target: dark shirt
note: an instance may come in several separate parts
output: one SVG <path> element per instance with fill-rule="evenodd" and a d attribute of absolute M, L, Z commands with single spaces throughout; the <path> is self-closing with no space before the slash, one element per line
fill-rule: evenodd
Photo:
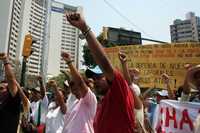
<path fill-rule="evenodd" d="M 1 97 L 0 100 L 1 100 L 0 103 L 0 132 L 5 133 L 15 133 L 17 132 L 18 122 L 19 124 L 20 108 L 20 100 L 21 102 L 20 97 L 18 92 L 15 97 L 11 97 L 13 96 L 7 91 L 8 92 L 4 92 L 4 94 L 0 96 Z"/>

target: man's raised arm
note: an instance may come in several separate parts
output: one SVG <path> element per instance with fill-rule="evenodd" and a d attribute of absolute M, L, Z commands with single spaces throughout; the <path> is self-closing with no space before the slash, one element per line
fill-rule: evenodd
<path fill-rule="evenodd" d="M 14 75 L 12 71 L 11 64 L 10 65 L 9 60 L 6 54 L 4 53 L 0 53 L 0 60 L 2 60 L 4 65 L 5 71 L 5 75 L 8 85 L 9 92 L 10 92 L 13 97 L 17 94 L 18 90 L 16 83 L 16 80 Z"/>
<path fill-rule="evenodd" d="M 76 27 L 81 30 L 86 39 L 88 43 L 89 48 L 95 61 L 100 67 L 103 71 L 106 77 L 109 81 L 112 81 L 114 78 L 114 70 L 105 53 L 102 46 L 101 45 L 98 41 L 88 25 L 86 23 L 83 17 L 78 13 L 74 13 L 70 14 L 66 14 L 67 19 L 71 25 L 75 26 Z"/>

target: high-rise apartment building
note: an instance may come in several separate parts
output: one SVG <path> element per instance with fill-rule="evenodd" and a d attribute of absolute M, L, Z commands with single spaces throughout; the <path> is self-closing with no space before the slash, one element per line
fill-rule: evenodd
<path fill-rule="evenodd" d="M 32 48 L 35 50 L 29 58 L 27 65 L 27 73 L 31 75 L 38 75 L 41 73 L 45 73 L 43 67 L 45 67 L 45 58 L 44 53 L 48 53 L 45 51 L 48 50 L 48 46 L 46 41 L 47 35 L 46 30 L 48 23 L 49 22 L 45 20 L 48 20 L 48 10 L 49 0 L 24 0 L 23 12 L 22 17 L 22 27 L 20 39 L 20 44 L 23 44 L 25 35 L 30 33 L 34 39 L 35 38 L 37 41 L 37 42 L 33 44 Z M 21 50 L 22 52 L 22 48 L 21 46 Z"/>
<path fill-rule="evenodd" d="M 0 5 L 1 13 L 0 11 L 1 18 L 1 22 L 0 22 L 2 29 L 1 27 L 0 33 L 1 43 L 0 48 L 0 52 L 4 52 L 8 53 L 10 58 L 12 62 L 13 65 L 15 60 L 16 61 L 21 61 L 22 59 L 22 51 L 25 35 L 30 33 L 37 41 L 38 42 L 33 44 L 34 51 L 32 55 L 30 57 L 27 64 L 27 73 L 33 75 L 38 75 L 40 72 L 45 73 L 46 62 L 45 62 L 47 58 L 45 55 L 47 55 L 48 45 L 47 40 L 47 33 L 48 31 L 46 27 L 48 26 L 48 14 L 49 4 L 50 0 L 2 0 Z M 2 66 L 1 69 L 2 71 Z"/>
<path fill-rule="evenodd" d="M 173 25 L 170 25 L 171 41 L 174 42 L 196 42 L 200 41 L 200 17 L 196 16 L 195 15 L 193 12 L 190 12 L 186 14 L 186 18 L 187 19 L 183 20 L 178 19 L 174 20 Z"/>
<path fill-rule="evenodd" d="M 15 61 L 19 60 L 20 47 L 19 43 L 20 29 L 21 29 L 22 13 L 23 1 L 21 0 L 2 0 L 0 6 L 1 11 L 0 12 L 0 17 L 1 19 L 0 24 L 1 28 L 0 29 L 0 52 L 3 52 L 8 53 L 10 59 L 11 59 L 13 66 L 15 66 Z M 0 76 L 2 79 L 3 71 L 3 67 L 0 61 Z"/>
<path fill-rule="evenodd" d="M 82 13 L 82 8 L 80 7 L 76 7 L 64 4 L 59 2 L 53 1 L 52 0 L 51 7 L 50 19 L 49 30 L 49 44 L 48 63 L 47 72 L 49 77 L 58 75 L 59 74 L 61 70 L 66 70 L 67 66 L 63 59 L 61 57 L 61 52 L 64 51 L 68 52 L 71 56 L 74 61 L 75 66 L 79 69 L 80 61 L 80 50 L 81 48 L 79 36 L 80 31 L 76 28 L 69 24 L 70 23 L 66 20 L 65 13 L 66 12 L 77 12 Z"/>
<path fill-rule="evenodd" d="M 30 34 L 38 41 L 32 45 L 32 49 L 33 47 L 34 51 L 28 60 L 27 65 L 27 74 L 33 75 L 37 75 L 41 73 L 46 76 L 48 70 L 48 74 L 55 76 L 59 74 L 61 70 L 65 70 L 67 65 L 65 63 L 60 57 L 61 51 L 65 51 L 70 53 L 74 62 L 76 67 L 80 69 L 80 62 L 81 50 L 80 39 L 78 38 L 80 31 L 76 28 L 71 25 L 67 22 L 65 17 L 64 12 L 78 12 L 82 13 L 82 7 L 76 7 L 57 2 L 53 0 L 2 0 L 0 6 L 1 11 L 0 14 L 1 19 L 0 24 L 1 25 L 0 32 L 0 52 L 5 52 L 9 54 L 9 56 L 13 62 L 16 60 L 22 61 L 22 52 L 24 41 L 25 35 Z M 0 64 L 1 73 L 3 68 Z"/>

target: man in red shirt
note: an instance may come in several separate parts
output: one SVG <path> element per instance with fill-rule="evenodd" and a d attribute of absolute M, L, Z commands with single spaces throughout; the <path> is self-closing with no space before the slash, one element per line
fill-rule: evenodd
<path fill-rule="evenodd" d="M 116 70 L 114 69 L 106 56 L 102 46 L 101 45 L 97 40 L 90 28 L 87 25 L 85 21 L 81 15 L 77 13 L 73 13 L 69 14 L 66 14 L 66 15 L 68 22 L 82 31 L 83 35 L 86 39 L 90 50 L 95 61 L 99 66 L 103 72 L 103 73 L 104 74 L 100 73 L 100 69 L 96 68 L 95 69 L 96 71 L 92 70 L 94 69 L 87 70 L 86 75 L 93 78 L 94 79 L 95 87 L 99 93 L 103 94 L 104 96 L 101 101 L 99 107 L 98 105 L 96 116 L 94 121 L 94 125 L 95 133 L 134 133 L 134 124 L 133 105 L 134 103 L 133 98 L 131 92 L 127 83 L 120 73 Z"/>

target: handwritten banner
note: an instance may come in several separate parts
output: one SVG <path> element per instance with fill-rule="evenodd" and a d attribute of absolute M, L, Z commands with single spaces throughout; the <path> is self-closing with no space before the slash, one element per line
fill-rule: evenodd
<path fill-rule="evenodd" d="M 139 85 L 142 87 L 158 88 L 162 88 L 164 87 L 163 83 L 161 79 L 161 75 L 162 73 L 166 73 L 171 77 L 170 81 L 172 89 L 176 89 L 183 84 L 184 78 L 186 73 L 186 69 L 184 67 L 185 64 L 191 64 L 193 65 L 200 64 L 200 43 L 179 43 L 175 44 L 166 44 L 144 45 L 134 45 L 115 47 L 109 48 L 105 48 L 107 55 L 111 61 L 114 66 L 118 68 L 122 68 L 120 62 L 118 58 L 118 52 L 123 50 L 126 54 L 128 59 L 128 65 L 129 69 L 134 68 L 136 68 L 140 70 L 140 76 Z"/>

